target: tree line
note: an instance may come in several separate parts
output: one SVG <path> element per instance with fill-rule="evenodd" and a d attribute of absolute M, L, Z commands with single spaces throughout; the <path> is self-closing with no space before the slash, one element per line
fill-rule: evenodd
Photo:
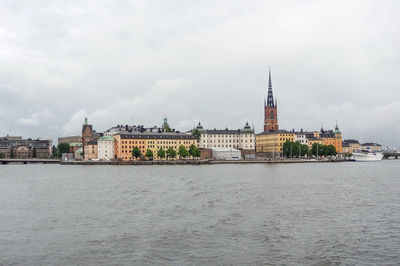
<path fill-rule="evenodd" d="M 332 145 L 326 145 L 315 143 L 314 142 L 310 150 L 308 146 L 309 145 L 301 144 L 300 142 L 296 141 L 297 142 L 289 141 L 287 140 L 283 145 L 282 150 L 283 156 L 288 158 L 291 157 L 302 157 L 307 155 L 322 156 L 336 156 L 337 154 L 336 148 Z"/>
<path fill-rule="evenodd" d="M 179 146 L 178 151 L 177 151 L 171 147 L 166 150 L 162 149 L 162 148 L 157 151 L 157 157 L 161 159 L 171 159 L 176 158 L 177 154 L 181 159 L 184 159 L 188 157 L 199 158 L 201 154 L 201 151 L 196 146 L 192 144 L 188 151 L 183 145 Z M 132 151 L 132 157 L 136 159 L 142 159 L 153 160 L 154 158 L 154 154 L 152 150 L 148 149 L 144 155 L 144 157 L 139 147 L 135 146 Z"/>

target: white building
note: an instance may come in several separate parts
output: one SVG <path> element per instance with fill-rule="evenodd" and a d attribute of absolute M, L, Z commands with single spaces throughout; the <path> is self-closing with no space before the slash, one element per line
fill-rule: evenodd
<path fill-rule="evenodd" d="M 103 136 L 98 139 L 98 159 L 114 159 L 115 157 L 115 140 L 113 137 L 107 136 Z"/>
<path fill-rule="evenodd" d="M 196 128 L 201 134 L 200 139 L 198 146 L 200 148 L 232 148 L 244 150 L 255 150 L 255 138 L 254 129 L 251 128 L 247 122 L 243 129 L 231 130 L 227 129 L 221 130 L 214 129 L 212 130 L 205 130 L 199 121 L 199 123 Z M 192 134 L 192 131 L 188 133 Z"/>
<path fill-rule="evenodd" d="M 302 130 L 298 132 L 294 132 L 295 134 L 294 142 L 295 140 L 295 142 L 299 142 L 301 144 L 308 145 L 308 137 L 306 137 L 310 134 L 306 132 L 302 132 L 304 131 Z"/>
<path fill-rule="evenodd" d="M 214 148 L 216 147 L 212 148 L 211 147 L 213 158 L 217 160 L 237 160 L 241 159 L 241 151 L 234 148 Z"/>

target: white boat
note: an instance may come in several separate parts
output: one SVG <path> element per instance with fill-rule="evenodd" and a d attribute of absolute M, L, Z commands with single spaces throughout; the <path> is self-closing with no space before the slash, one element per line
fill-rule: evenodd
<path fill-rule="evenodd" d="M 383 156 L 384 156 L 382 152 L 374 151 L 356 151 L 358 152 L 353 152 L 353 156 L 356 161 L 377 161 L 382 160 Z"/>

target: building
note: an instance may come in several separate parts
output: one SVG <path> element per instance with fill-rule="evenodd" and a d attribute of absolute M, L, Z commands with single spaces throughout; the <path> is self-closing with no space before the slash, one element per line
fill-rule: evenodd
<path fill-rule="evenodd" d="M 100 137 L 97 142 L 98 144 L 98 159 L 103 159 L 101 160 L 108 159 L 115 159 L 115 141 L 114 137 L 106 136 L 102 136 L 104 137 Z"/>
<path fill-rule="evenodd" d="M 293 130 L 295 138 L 294 141 L 304 145 L 308 145 L 308 140 L 307 136 L 310 135 L 306 133 L 308 132 L 303 132 L 303 129 L 302 129 L 298 132 L 296 132 Z"/>
<path fill-rule="evenodd" d="M 97 159 L 98 157 L 98 140 L 91 140 L 93 141 L 89 141 L 85 147 L 84 152 L 87 161 L 88 160 Z"/>
<path fill-rule="evenodd" d="M 58 144 L 65 143 L 69 143 L 67 144 L 74 143 L 82 143 L 82 136 L 69 136 L 65 137 L 59 137 L 58 140 Z"/>
<path fill-rule="evenodd" d="M 351 148 L 350 144 L 344 141 L 342 143 L 342 153 L 345 154 L 352 154 L 353 152 L 352 148 Z"/>
<path fill-rule="evenodd" d="M 104 134 L 100 133 L 96 133 L 95 129 L 94 131 L 92 125 L 88 124 L 88 118 L 85 118 L 84 123 L 82 126 L 82 149 L 83 151 L 87 150 L 86 144 L 87 146 L 88 142 L 90 142 L 96 140 Z M 87 156 L 84 152 L 84 160 L 88 160 L 89 159 L 88 154 Z"/>
<path fill-rule="evenodd" d="M 215 147 L 211 148 L 213 158 L 217 160 L 239 160 L 241 157 L 241 151 L 237 149 L 233 148 L 226 148 Z"/>
<path fill-rule="evenodd" d="M 266 154 L 275 157 L 280 156 L 283 150 L 283 145 L 286 141 L 290 141 L 294 142 L 295 138 L 295 133 L 284 130 L 276 130 L 274 131 L 265 131 L 256 135 L 256 152 Z"/>
<path fill-rule="evenodd" d="M 352 153 L 355 151 L 359 151 L 361 150 L 361 146 L 358 140 L 352 139 L 347 139 L 342 142 L 342 148 L 344 144 L 346 147 L 347 152 L 345 152 L 343 149 L 343 153 Z"/>
<path fill-rule="evenodd" d="M 380 151 L 382 150 L 382 146 L 380 144 L 376 143 L 363 143 L 361 146 L 362 150 L 376 151 Z"/>
<path fill-rule="evenodd" d="M 334 132 L 333 130 L 325 130 L 322 128 L 321 128 L 319 136 L 324 142 L 323 144 L 326 145 L 331 145 L 335 147 L 337 153 L 342 153 L 342 135 L 337 124 L 336 124 Z"/>
<path fill-rule="evenodd" d="M 0 138 L 0 153 L 4 154 L 5 158 L 15 158 L 20 159 L 33 158 L 37 158 L 44 159 L 51 158 L 51 149 L 52 141 L 48 139 L 24 139 L 19 136 L 7 136 Z"/>
<path fill-rule="evenodd" d="M 274 102 L 272 87 L 271 73 L 269 70 L 269 72 L 268 93 L 267 98 L 264 102 L 264 132 L 280 130 L 279 129 L 278 123 L 277 108 L 277 103 L 276 99 Z"/>
<path fill-rule="evenodd" d="M 162 159 L 157 156 L 158 150 L 162 149 L 166 151 L 169 148 L 173 148 L 176 152 L 182 144 L 186 149 L 189 149 L 191 145 L 197 146 L 197 139 L 192 136 L 188 134 L 182 133 L 177 131 L 173 132 L 141 132 L 124 134 L 118 134 L 114 135 L 115 141 L 115 158 L 125 160 L 130 160 L 134 159 L 132 156 L 132 152 L 135 146 L 139 148 L 143 156 L 144 156 L 147 150 L 148 149 L 152 151 L 154 159 Z"/>
<path fill-rule="evenodd" d="M 311 150 L 312 147 L 314 143 L 315 145 L 315 143 L 320 145 L 324 145 L 324 143 L 325 143 L 323 139 L 319 138 L 318 138 L 312 137 L 314 138 L 309 138 L 308 141 L 308 145 Z"/>
<path fill-rule="evenodd" d="M 247 122 L 243 129 L 231 130 L 227 128 L 222 130 L 216 129 L 209 129 L 205 130 L 199 121 L 199 123 L 196 128 L 200 133 L 200 139 L 198 144 L 199 148 L 233 148 L 243 150 L 250 150 L 254 151 L 255 147 L 255 136 L 254 129 L 251 128 Z M 189 131 L 188 134 L 192 134 L 193 131 Z"/>

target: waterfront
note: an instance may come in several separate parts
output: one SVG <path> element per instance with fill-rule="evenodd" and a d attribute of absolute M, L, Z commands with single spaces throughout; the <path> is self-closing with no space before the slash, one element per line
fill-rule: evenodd
<path fill-rule="evenodd" d="M 57 264 L 105 265 L 162 264 L 171 265 L 194 264 L 223 264 L 246 265 L 264 264 L 303 265 L 335 265 L 340 263 L 347 265 L 392 265 L 400 263 L 398 248 L 400 244 L 400 162 L 396 160 L 365 163 L 267 164 L 233 165 L 175 166 L 74 166 L 52 165 L 0 165 L 0 264 L 32 265 Z"/>

